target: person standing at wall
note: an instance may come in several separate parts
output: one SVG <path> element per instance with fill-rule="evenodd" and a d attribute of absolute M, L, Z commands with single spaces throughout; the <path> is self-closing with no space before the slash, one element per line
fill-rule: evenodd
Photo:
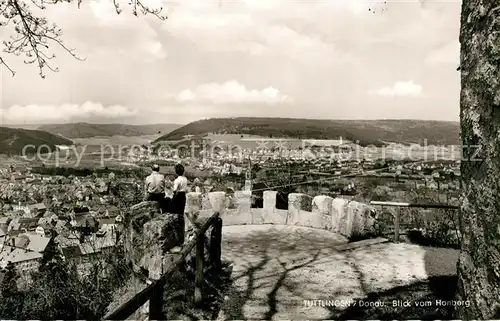
<path fill-rule="evenodd" d="M 146 177 L 145 182 L 144 190 L 145 196 L 145 200 L 150 201 L 157 201 L 163 214 L 166 212 L 165 203 L 165 177 L 159 173 L 159 165 L 155 164 L 152 167 L 152 173 Z"/>
<path fill-rule="evenodd" d="M 176 245 L 170 252 L 173 253 L 179 252 L 184 242 L 185 235 L 185 220 L 186 194 L 188 186 L 188 179 L 184 176 L 185 170 L 183 164 L 177 164 L 175 167 L 175 172 L 178 177 L 174 180 L 173 187 L 173 196 L 169 212 L 177 216 L 175 220 L 176 222 L 175 226 L 176 240 L 177 240 Z"/>

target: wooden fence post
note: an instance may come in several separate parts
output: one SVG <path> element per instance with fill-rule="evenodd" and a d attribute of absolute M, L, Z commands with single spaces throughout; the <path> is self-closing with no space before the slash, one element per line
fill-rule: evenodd
<path fill-rule="evenodd" d="M 221 252 L 222 230 L 222 219 L 219 217 L 217 217 L 213 225 L 211 233 L 210 246 L 210 251 L 209 255 L 211 263 L 216 271 L 220 271 L 221 267 Z"/>
<path fill-rule="evenodd" d="M 196 244 L 196 261 L 195 284 L 195 289 L 194 298 L 195 304 L 200 304 L 202 301 L 202 287 L 204 282 L 203 278 L 204 260 L 204 248 L 205 244 L 204 235 L 200 234 Z"/>
<path fill-rule="evenodd" d="M 162 280 L 161 279 L 155 287 L 151 295 L 149 302 L 149 320 L 162 320 L 164 319 L 163 310 L 163 303 L 164 287 L 165 281 Z"/>
<path fill-rule="evenodd" d="M 398 209 L 396 211 L 394 219 L 394 242 L 397 243 L 399 242 L 400 226 L 401 207 L 398 207 Z"/>

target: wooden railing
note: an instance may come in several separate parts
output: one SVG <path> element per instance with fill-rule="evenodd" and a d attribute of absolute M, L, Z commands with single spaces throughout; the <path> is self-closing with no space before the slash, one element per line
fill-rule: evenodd
<path fill-rule="evenodd" d="M 214 213 L 210 218 L 202 219 L 196 224 L 195 231 L 195 237 L 186 242 L 180 252 L 175 258 L 167 267 L 165 272 L 160 279 L 155 281 L 118 308 L 104 316 L 104 320 L 124 320 L 128 318 L 140 308 L 149 300 L 149 320 L 163 320 L 163 308 L 164 304 L 163 299 L 164 288 L 168 282 L 169 277 L 182 266 L 186 258 L 191 252 L 196 244 L 196 258 L 195 289 L 194 300 L 196 304 L 200 303 L 202 299 L 203 271 L 205 242 L 204 236 L 208 229 L 213 226 L 210 237 L 210 245 L 209 252 L 210 262 L 219 272 L 221 268 L 221 252 L 222 222 L 219 213 Z"/>
<path fill-rule="evenodd" d="M 370 205 L 384 206 L 393 207 L 399 207 L 394 216 L 394 242 L 399 242 L 400 232 L 401 208 L 405 207 L 414 208 L 425 208 L 448 209 L 459 209 L 459 206 L 454 205 L 442 204 L 436 204 L 414 203 L 391 202 L 375 201 L 370 201 Z"/>

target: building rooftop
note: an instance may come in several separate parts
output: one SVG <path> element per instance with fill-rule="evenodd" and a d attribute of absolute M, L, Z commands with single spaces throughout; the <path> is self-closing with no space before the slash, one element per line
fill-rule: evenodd
<path fill-rule="evenodd" d="M 43 255 L 41 253 L 29 251 L 22 249 L 16 248 L 11 251 L 12 252 L 6 251 L 5 246 L 4 249 L 1 253 L 5 252 L 6 256 L 0 257 L 0 261 L 4 261 L 8 262 L 17 263 L 30 260 L 41 259 Z"/>
<path fill-rule="evenodd" d="M 49 242 L 50 242 L 50 238 L 43 236 L 35 234 L 25 234 L 29 239 L 29 243 L 26 249 L 31 251 L 38 252 L 43 252 L 46 248 Z"/>
<path fill-rule="evenodd" d="M 11 238 L 9 243 L 12 247 L 26 249 L 28 245 L 30 242 L 29 238 L 25 235 L 23 234 L 21 234 Z"/>
<path fill-rule="evenodd" d="M 42 210 L 46 209 L 46 207 L 44 203 L 38 203 L 36 204 L 28 205 L 28 208 L 31 209 L 38 210 Z"/>
<path fill-rule="evenodd" d="M 116 224 L 116 222 L 115 218 L 101 218 L 103 219 L 99 219 L 99 227 L 103 227 L 101 226 L 111 224 Z"/>

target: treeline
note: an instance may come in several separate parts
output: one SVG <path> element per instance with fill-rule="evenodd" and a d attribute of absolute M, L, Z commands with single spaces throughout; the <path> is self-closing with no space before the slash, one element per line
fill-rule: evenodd
<path fill-rule="evenodd" d="M 32 173 L 44 175 L 55 176 L 65 176 L 63 177 L 74 176 L 83 177 L 95 174 L 99 176 L 103 175 L 107 175 L 113 173 L 120 177 L 136 177 L 144 175 L 144 169 L 130 169 L 104 168 L 86 168 L 64 167 L 53 167 L 39 166 L 32 168 Z"/>
<path fill-rule="evenodd" d="M 99 320 L 104 316 L 116 290 L 128 279 L 131 270 L 126 263 L 123 250 L 118 248 L 100 260 L 96 259 L 91 265 L 90 273 L 83 276 L 79 275 L 76 265 L 66 260 L 52 239 L 42 257 L 42 260 L 38 270 L 31 273 L 29 281 L 21 280 L 15 267 L 11 262 L 7 267 L 0 285 L 0 318 L 5 320 L 52 320 L 56 319 L 71 320 L 85 319 L 90 320 Z M 25 283 L 21 287 L 19 283 Z"/>

